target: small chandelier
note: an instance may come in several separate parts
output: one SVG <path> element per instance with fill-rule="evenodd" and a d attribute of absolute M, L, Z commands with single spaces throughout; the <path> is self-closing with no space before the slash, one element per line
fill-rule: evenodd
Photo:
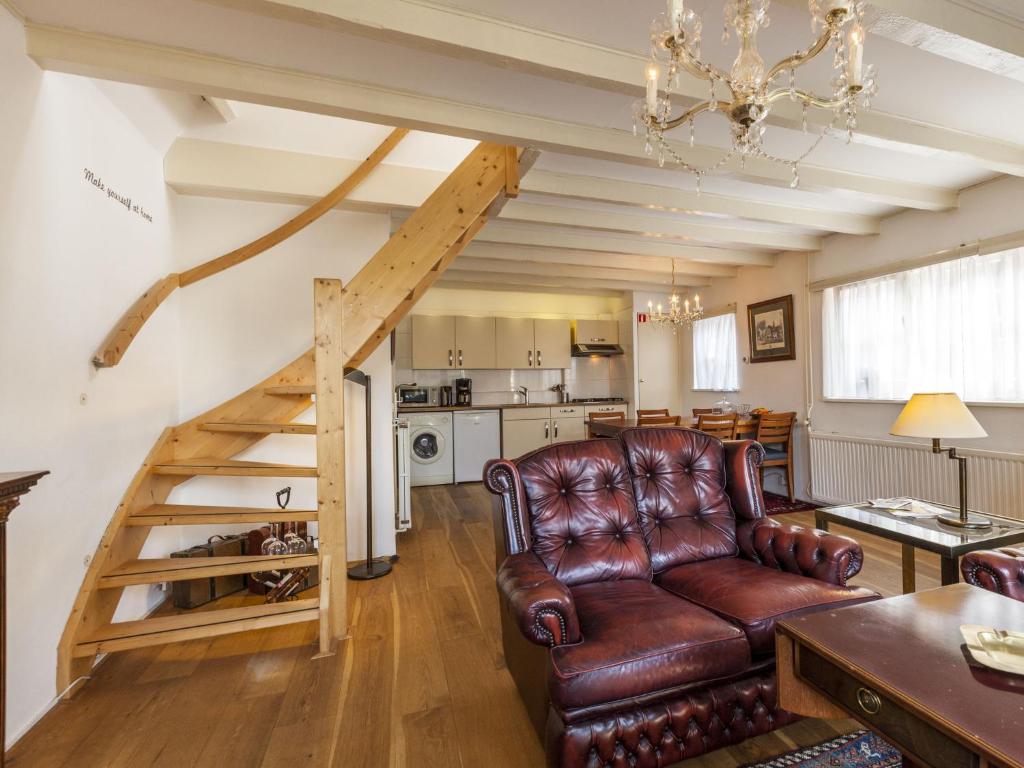
<path fill-rule="evenodd" d="M 702 21 L 683 0 L 667 0 L 667 12 L 654 20 L 652 27 L 652 59 L 646 70 L 646 98 L 634 104 L 634 132 L 643 130 L 648 156 L 656 149 L 660 165 L 669 157 L 696 177 L 698 193 L 704 176 L 724 168 L 733 158 L 760 158 L 788 166 L 792 172 L 791 187 L 800 186 L 799 166 L 841 122 L 845 124 L 848 142 L 852 142 L 859 107 L 870 108 L 870 99 L 877 91 L 874 68 L 863 64 L 864 35 L 864 0 L 808 0 L 813 32 L 818 33 L 818 39 L 810 48 L 797 52 L 768 69 L 757 48 L 757 31 L 769 26 L 769 0 L 726 0 L 723 43 L 727 43 L 733 30 L 740 44 L 740 51 L 728 74 L 700 59 Z M 762 148 L 766 120 L 774 103 L 787 98 L 803 106 L 803 130 L 807 133 L 807 115 L 810 107 L 832 111 L 832 118 L 809 149 L 796 159 L 785 159 L 771 155 Z M 714 166 L 700 168 L 686 161 L 665 141 L 664 132 L 683 126 L 688 127 L 690 147 L 694 146 L 694 120 L 702 114 L 720 112 L 731 122 L 732 147 Z M 834 48 L 832 95 L 825 97 L 797 87 L 796 70 L 823 53 L 831 44 Z M 709 83 L 709 98 L 673 118 L 671 99 L 682 71 Z M 658 96 L 662 65 L 667 67 L 665 98 Z M 719 92 L 723 87 L 728 93 L 728 100 L 719 100 Z"/>
<path fill-rule="evenodd" d="M 680 299 L 675 290 L 675 260 L 672 258 L 672 293 L 669 300 L 669 307 L 667 312 L 663 311 L 663 304 L 654 305 L 653 301 L 648 301 L 648 310 L 649 322 L 661 327 L 670 327 L 674 330 L 679 327 L 691 328 L 694 323 L 704 317 L 704 309 L 700 306 L 700 296 L 695 293 L 692 307 L 689 299 L 685 299 L 681 306 Z"/>

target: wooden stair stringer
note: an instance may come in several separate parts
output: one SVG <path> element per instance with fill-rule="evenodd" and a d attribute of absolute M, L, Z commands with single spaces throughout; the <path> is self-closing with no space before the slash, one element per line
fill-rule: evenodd
<path fill-rule="evenodd" d="M 159 474 L 153 467 L 199 459 L 226 462 L 267 437 L 267 433 L 212 431 L 202 427 L 215 422 L 249 423 L 264 422 L 290 423 L 313 404 L 307 389 L 315 385 L 315 354 L 312 348 L 253 387 L 182 424 L 165 430 L 132 480 L 103 535 L 81 585 L 58 648 L 57 688 L 66 695 L 74 693 L 72 684 L 88 675 L 97 653 L 203 636 L 203 626 L 218 634 L 273 625 L 278 619 L 270 617 L 234 622 L 230 618 L 208 615 L 194 627 L 164 632 L 146 630 L 146 620 L 134 622 L 142 639 L 110 641 L 120 630 L 110 623 L 125 587 L 116 584 L 100 589 L 100 579 L 120 564 L 137 560 L 152 526 L 125 523 L 147 508 L 165 505 L 171 490 L 190 476 Z M 415 301 L 443 272 L 517 188 L 520 169 L 529 163 L 515 148 L 486 142 L 479 144 L 343 289 L 344 367 L 357 367 L 410 311 Z M 323 613 L 312 606 L 302 619 Z M 282 397 L 281 387 L 302 388 Z M 344 597 L 343 573 L 339 596 Z"/>

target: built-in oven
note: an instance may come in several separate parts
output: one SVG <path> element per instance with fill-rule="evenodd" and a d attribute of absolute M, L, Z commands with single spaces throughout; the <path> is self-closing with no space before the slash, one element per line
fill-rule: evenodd
<path fill-rule="evenodd" d="M 438 406 L 438 387 L 432 387 L 413 385 L 401 385 L 396 389 L 397 403 L 402 406 Z"/>

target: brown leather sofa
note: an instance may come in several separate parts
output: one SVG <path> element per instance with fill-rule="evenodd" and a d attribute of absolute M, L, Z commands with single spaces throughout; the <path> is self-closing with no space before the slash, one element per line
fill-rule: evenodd
<path fill-rule="evenodd" d="M 764 450 L 755 441 L 721 441 L 698 431 L 676 428 L 643 428 L 624 431 L 620 437 L 554 445 L 513 460 L 490 461 L 485 469 L 484 483 L 499 499 L 505 555 L 496 576 L 502 601 L 503 642 L 507 664 L 546 749 L 549 766 L 588 768 L 600 766 L 661 767 L 764 733 L 797 719 L 777 706 L 773 625 L 782 617 L 877 599 L 875 592 L 845 585 L 862 567 L 862 551 L 853 539 L 767 520 L 757 475 Z"/>
<path fill-rule="evenodd" d="M 994 550 L 981 550 L 968 553 L 961 559 L 961 571 L 965 582 L 1024 602 L 1024 548 L 1016 547 L 1006 547 Z"/>

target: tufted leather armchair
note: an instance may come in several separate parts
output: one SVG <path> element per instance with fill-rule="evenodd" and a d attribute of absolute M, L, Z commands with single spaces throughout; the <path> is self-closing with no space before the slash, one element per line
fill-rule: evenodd
<path fill-rule="evenodd" d="M 493 460 L 485 467 L 484 483 L 496 497 L 502 538 L 497 579 L 502 602 L 502 632 L 506 661 L 534 724 L 545 743 L 550 767 L 628 766 L 658 768 L 772 730 L 796 718 L 776 705 L 774 627 L 779 618 L 876 599 L 875 592 L 846 585 L 862 564 L 861 548 L 851 539 L 768 520 L 757 476 L 764 450 L 754 441 L 722 441 L 698 431 L 674 428 L 645 428 L 624 431 L 620 438 L 556 444 L 511 461 Z"/>
<path fill-rule="evenodd" d="M 1006 547 L 995 550 L 981 550 L 968 553 L 961 559 L 961 569 L 965 582 L 1024 602 L 1024 548 L 1016 547 Z"/>

